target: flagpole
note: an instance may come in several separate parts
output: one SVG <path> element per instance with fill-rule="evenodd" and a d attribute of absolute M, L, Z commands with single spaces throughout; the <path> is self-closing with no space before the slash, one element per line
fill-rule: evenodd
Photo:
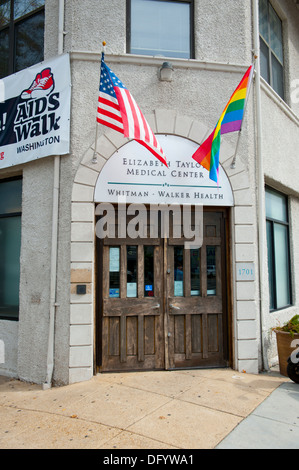
<path fill-rule="evenodd" d="M 231 169 L 234 169 L 236 164 L 236 159 L 239 145 L 244 119 L 245 114 L 247 106 L 249 94 L 251 86 L 252 81 L 252 77 L 251 76 L 251 80 L 249 89 L 248 89 L 245 103 L 243 113 L 243 118 L 241 123 L 241 127 L 239 131 L 237 140 L 236 147 L 233 159 L 231 165 L 230 164 Z M 252 65 L 252 76 L 253 74 L 254 66 L 254 62 Z"/>
<path fill-rule="evenodd" d="M 98 132 L 98 122 L 96 121 L 95 139 L 95 144 L 93 156 L 92 161 L 92 163 L 96 164 L 98 160 L 97 159 L 97 150 Z M 106 49 L 106 43 L 104 40 L 102 43 L 102 60 L 104 60 Z"/>
<path fill-rule="evenodd" d="M 258 216 L 257 220 L 258 228 L 258 251 L 259 273 L 259 295 L 260 335 L 261 357 L 262 363 L 261 365 L 263 370 L 269 370 L 269 365 L 266 346 L 267 342 L 267 323 L 264 316 L 267 313 L 264 302 L 265 282 L 266 272 L 265 274 L 266 256 L 265 244 L 266 238 L 265 230 L 266 226 L 265 209 L 265 182 L 264 175 L 263 152 L 262 125 L 261 81 L 260 53 L 259 30 L 259 4 L 258 0 L 253 0 L 253 28 L 254 50 L 257 57 L 256 62 L 255 98 L 256 102 L 255 108 L 256 126 L 256 150 L 257 172 L 256 176 L 257 186 L 257 204 Z"/>
<path fill-rule="evenodd" d="M 241 128 L 238 134 L 237 142 L 235 151 L 234 156 L 232 162 L 230 166 L 231 169 L 234 169 L 236 165 L 236 160 L 238 149 L 241 133 Z"/>

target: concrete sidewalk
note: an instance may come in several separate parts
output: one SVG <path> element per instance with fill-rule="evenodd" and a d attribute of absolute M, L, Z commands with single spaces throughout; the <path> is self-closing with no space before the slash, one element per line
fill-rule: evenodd
<path fill-rule="evenodd" d="M 225 438 L 216 448 L 220 449 L 299 449 L 299 385 L 290 381 L 283 384 L 278 388 Z"/>
<path fill-rule="evenodd" d="M 87 382 L 44 390 L 39 386 L 0 376 L 0 449 L 188 449 L 243 448 L 248 439 L 248 429 L 256 435 L 256 442 L 252 438 L 249 443 L 257 448 L 260 441 L 255 429 L 259 429 L 264 433 L 271 431 L 271 438 L 276 448 L 286 427 L 293 430 L 284 436 L 296 436 L 298 441 L 299 420 L 298 391 L 299 387 L 288 379 L 275 372 L 253 375 L 234 371 L 230 369 L 203 369 L 195 370 L 99 374 Z M 240 441 L 238 436 L 247 438 Z M 284 415 L 277 414 L 281 409 Z M 246 421 L 250 426 L 246 428 Z"/>

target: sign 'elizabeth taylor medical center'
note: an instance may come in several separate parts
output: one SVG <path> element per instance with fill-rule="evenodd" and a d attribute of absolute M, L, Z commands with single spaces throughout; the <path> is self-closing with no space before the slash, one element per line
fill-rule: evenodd
<path fill-rule="evenodd" d="M 229 181 L 223 169 L 219 166 L 219 186 L 210 179 L 208 171 L 191 158 L 198 145 L 187 139 L 172 135 L 159 135 L 158 138 L 167 158 L 168 168 L 156 159 L 141 145 L 134 141 L 129 142 L 119 149 L 105 164 L 99 176 L 95 190 L 95 202 L 111 202 L 116 203 L 123 199 L 128 203 L 176 204 L 199 204 L 207 206 L 233 206 L 233 196 Z"/>

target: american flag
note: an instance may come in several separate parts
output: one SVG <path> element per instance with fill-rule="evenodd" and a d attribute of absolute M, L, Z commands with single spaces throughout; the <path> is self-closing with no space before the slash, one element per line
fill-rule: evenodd
<path fill-rule="evenodd" d="M 156 157 L 167 166 L 166 158 L 163 151 L 154 134 L 143 115 L 133 97 L 124 85 L 105 63 L 102 54 L 101 67 L 101 73 L 98 102 L 97 115 L 97 122 L 124 134 L 125 137 L 131 138 L 143 145 Z"/>

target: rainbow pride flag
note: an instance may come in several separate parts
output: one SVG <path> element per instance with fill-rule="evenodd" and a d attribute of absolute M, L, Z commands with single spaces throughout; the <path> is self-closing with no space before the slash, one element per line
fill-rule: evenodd
<path fill-rule="evenodd" d="M 218 183 L 219 171 L 219 160 L 221 139 L 221 135 L 224 134 L 241 130 L 243 118 L 253 74 L 253 65 L 251 65 L 246 72 L 223 111 L 217 124 L 210 136 L 203 142 L 193 155 L 192 158 L 195 160 L 208 170 L 210 179 Z"/>

